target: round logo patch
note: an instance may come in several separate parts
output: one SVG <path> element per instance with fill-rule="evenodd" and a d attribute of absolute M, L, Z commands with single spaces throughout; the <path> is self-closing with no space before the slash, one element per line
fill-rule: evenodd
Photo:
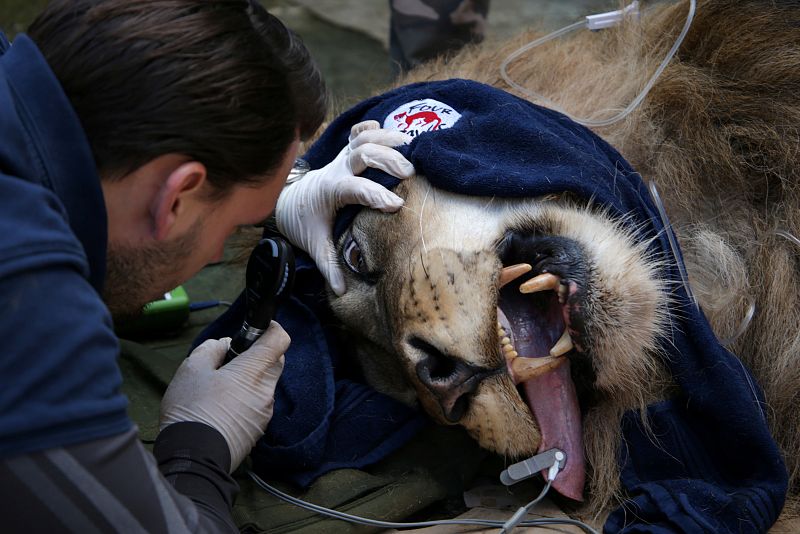
<path fill-rule="evenodd" d="M 430 132 L 452 127 L 460 119 L 461 115 L 451 107 L 434 99 L 426 99 L 409 102 L 399 107 L 387 116 L 383 124 L 383 128 L 399 130 L 414 137 L 424 132 Z"/>

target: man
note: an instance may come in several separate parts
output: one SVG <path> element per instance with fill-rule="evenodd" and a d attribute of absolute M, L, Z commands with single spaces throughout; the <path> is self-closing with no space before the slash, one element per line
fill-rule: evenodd
<path fill-rule="evenodd" d="M 252 348 L 221 368 L 229 340 L 204 342 L 179 368 L 162 401 L 161 432 L 153 449 L 156 460 L 141 447 L 127 412 L 116 361 L 118 348 L 109 313 L 128 315 L 221 256 L 224 240 L 239 226 L 257 223 L 272 212 L 302 140 L 318 128 L 325 113 L 325 92 L 318 72 L 299 40 L 254 0 L 55 0 L 11 47 L 0 33 L 0 335 L 5 342 L 0 358 L 0 529 L 4 532 L 235 532 L 230 510 L 237 487 L 229 475 L 247 454 L 271 418 L 273 393 L 290 339 L 275 322 Z M 341 203 L 360 203 L 389 212 L 400 208 L 402 200 L 371 182 L 354 176 L 369 164 L 405 178 L 414 168 L 390 147 L 406 140 L 371 123 L 357 126 L 338 160 L 288 187 L 278 210 L 278 224 L 291 240 L 311 253 L 337 293 L 346 289 L 329 254 L 330 219 Z"/>

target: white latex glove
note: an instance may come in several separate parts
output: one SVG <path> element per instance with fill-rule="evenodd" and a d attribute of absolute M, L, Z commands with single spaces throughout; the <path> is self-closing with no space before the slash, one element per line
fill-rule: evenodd
<path fill-rule="evenodd" d="M 178 369 L 162 400 L 160 418 L 160 431 L 173 422 L 200 422 L 215 428 L 223 435 L 229 447 L 231 455 L 230 473 L 239 465 L 262 435 L 273 413 L 274 391 L 284 365 L 284 354 L 290 344 L 290 338 L 280 325 L 273 321 L 266 332 L 247 350 L 219 369 L 230 345 L 230 338 L 206 341 L 196 348 Z"/>
<path fill-rule="evenodd" d="M 337 260 L 332 239 L 332 229 L 336 211 L 347 204 L 359 204 L 386 212 L 395 212 L 404 204 L 402 199 L 376 182 L 356 175 L 371 167 L 382 170 L 400 179 L 411 177 L 415 172 L 412 164 L 392 147 L 409 143 L 412 137 L 400 131 L 380 129 L 378 121 L 365 121 L 352 126 L 349 142 L 333 161 L 321 169 L 310 171 L 298 181 L 285 187 L 278 200 L 275 212 L 278 230 L 295 245 L 308 252 L 335 293 L 340 296 L 346 291 L 346 285 Z"/>

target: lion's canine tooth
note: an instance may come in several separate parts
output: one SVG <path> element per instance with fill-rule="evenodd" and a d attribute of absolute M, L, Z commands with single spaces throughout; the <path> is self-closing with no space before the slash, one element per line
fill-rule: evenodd
<path fill-rule="evenodd" d="M 549 354 L 552 356 L 560 356 L 568 352 L 573 349 L 573 344 L 570 336 L 567 330 L 565 329 L 561 337 L 551 349 Z"/>
<path fill-rule="evenodd" d="M 521 284 L 519 289 L 521 293 L 531 293 L 556 289 L 559 285 L 559 278 L 551 273 L 543 273 Z"/>
<path fill-rule="evenodd" d="M 532 269 L 531 265 L 524 263 L 520 264 L 517 264 L 503 268 L 500 273 L 499 282 L 499 287 L 501 288 L 510 282 L 518 278 Z"/>
<path fill-rule="evenodd" d="M 516 358 L 510 361 L 510 365 L 513 375 L 514 383 L 520 383 L 535 378 L 553 370 L 560 366 L 566 359 L 565 357 L 555 356 L 549 356 L 538 358 Z"/>

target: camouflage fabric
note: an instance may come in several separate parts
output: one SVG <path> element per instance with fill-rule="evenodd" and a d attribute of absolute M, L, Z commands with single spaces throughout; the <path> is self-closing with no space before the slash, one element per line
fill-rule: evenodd
<path fill-rule="evenodd" d="M 391 12 L 390 19 L 390 52 L 395 71 L 406 71 L 421 63 L 440 55 L 448 54 L 471 42 L 480 42 L 484 37 L 489 6 L 489 0 L 389 0 Z"/>

